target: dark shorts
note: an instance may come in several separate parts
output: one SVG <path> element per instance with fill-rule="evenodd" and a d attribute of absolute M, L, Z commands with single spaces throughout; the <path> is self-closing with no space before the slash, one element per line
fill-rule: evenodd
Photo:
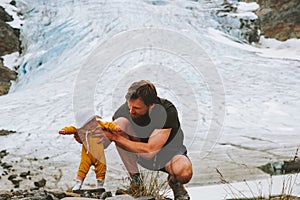
<path fill-rule="evenodd" d="M 188 151 L 177 151 L 179 150 L 171 152 L 170 151 L 166 152 L 160 152 L 155 156 L 151 159 L 144 159 L 144 158 L 140 156 L 136 156 L 138 157 L 137 160 L 138 164 L 147 169 L 157 171 L 161 171 L 166 172 L 165 166 L 174 156 L 179 155 L 183 155 L 187 157 L 188 159 L 187 152 Z"/>

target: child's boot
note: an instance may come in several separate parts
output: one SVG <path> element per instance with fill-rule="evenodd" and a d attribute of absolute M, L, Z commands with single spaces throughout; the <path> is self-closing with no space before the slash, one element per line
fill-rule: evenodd
<path fill-rule="evenodd" d="M 97 179 L 97 188 L 103 188 L 104 182 L 105 181 L 101 179 Z"/>
<path fill-rule="evenodd" d="M 82 186 L 83 182 L 84 181 L 79 180 L 76 180 L 76 184 L 73 186 L 72 190 L 73 192 L 76 191 L 80 190 Z"/>

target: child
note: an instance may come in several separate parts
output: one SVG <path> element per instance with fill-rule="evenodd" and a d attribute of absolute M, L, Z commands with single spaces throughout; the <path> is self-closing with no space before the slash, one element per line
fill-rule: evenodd
<path fill-rule="evenodd" d="M 80 190 L 82 186 L 84 180 L 91 166 L 93 165 L 96 176 L 97 182 L 97 187 L 101 188 L 103 187 L 106 171 L 106 161 L 104 151 L 104 147 L 102 143 L 98 144 L 99 138 L 92 136 L 98 133 L 102 133 L 102 130 L 113 131 L 119 131 L 117 125 L 111 122 L 102 122 L 99 116 L 93 116 L 81 127 L 77 129 L 73 126 L 69 126 L 65 127 L 59 131 L 59 134 L 65 135 L 76 134 L 80 134 L 80 135 L 84 134 L 85 138 L 82 140 L 82 144 L 81 159 L 76 179 L 76 183 L 72 189 L 72 191 Z"/>

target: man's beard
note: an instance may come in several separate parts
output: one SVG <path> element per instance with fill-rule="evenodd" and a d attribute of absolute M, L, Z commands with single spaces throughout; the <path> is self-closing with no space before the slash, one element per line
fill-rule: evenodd
<path fill-rule="evenodd" d="M 138 116 L 132 115 L 131 116 L 132 119 L 134 123 L 138 124 L 136 125 L 144 126 L 148 125 L 151 121 L 151 119 L 149 115 L 149 111 L 147 112 L 143 115 Z"/>

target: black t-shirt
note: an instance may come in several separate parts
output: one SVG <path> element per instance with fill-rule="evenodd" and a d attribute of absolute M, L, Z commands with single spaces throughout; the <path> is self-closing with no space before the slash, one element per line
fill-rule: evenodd
<path fill-rule="evenodd" d="M 171 132 L 169 137 L 166 143 L 161 151 L 172 154 L 172 151 L 175 155 L 178 151 L 183 153 L 186 152 L 186 148 L 183 144 L 183 132 L 180 126 L 180 124 L 177 111 L 174 105 L 170 101 L 161 98 L 157 98 L 157 102 L 156 102 L 154 107 L 150 113 L 148 117 L 144 118 L 143 121 L 137 122 L 139 121 L 133 121 L 129 114 L 129 110 L 128 106 L 126 102 L 122 105 L 119 108 L 114 114 L 113 119 L 114 120 L 120 117 L 125 117 L 130 121 L 134 131 L 137 137 L 143 142 L 147 142 L 154 129 L 158 129 L 171 128 Z"/>

